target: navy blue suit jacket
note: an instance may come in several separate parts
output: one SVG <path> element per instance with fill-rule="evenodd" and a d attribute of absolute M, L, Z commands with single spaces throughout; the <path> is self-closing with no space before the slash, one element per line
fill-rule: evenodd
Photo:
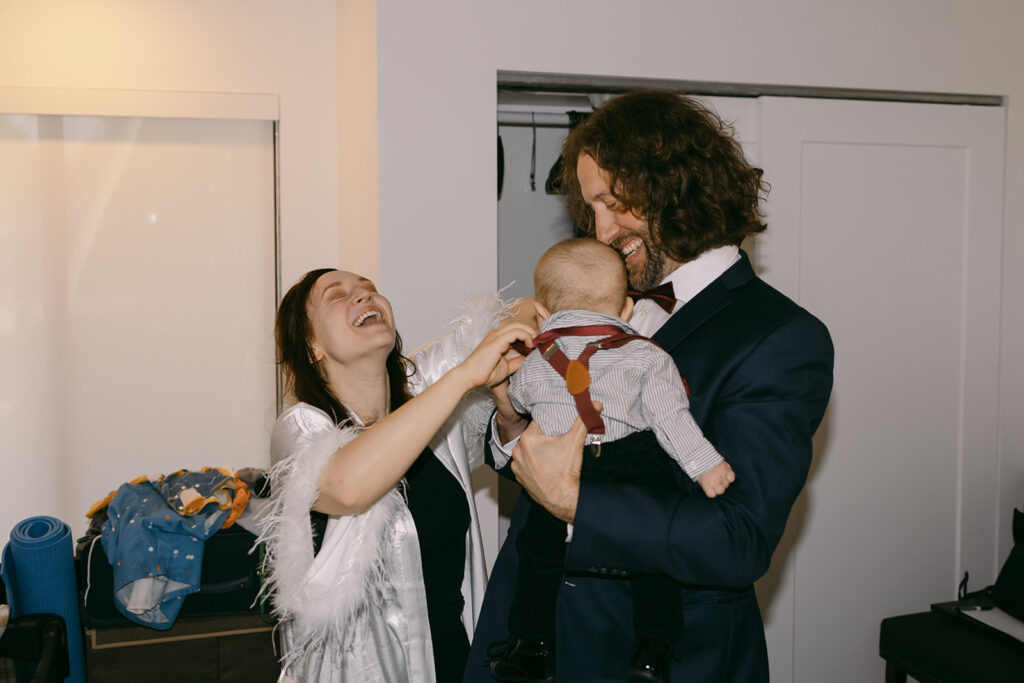
<path fill-rule="evenodd" d="M 812 456 L 812 437 L 824 414 L 832 386 L 833 346 L 827 330 L 821 322 L 756 276 L 743 252 L 739 261 L 673 315 L 653 337 L 673 358 L 691 387 L 690 409 L 701 429 L 735 470 L 736 480 L 723 496 L 708 500 L 697 486 L 678 471 L 682 493 L 650 490 L 638 486 L 598 482 L 581 482 L 573 539 L 566 551 L 566 571 L 557 602 L 556 658 L 558 683 L 624 682 L 634 647 L 629 583 L 622 578 L 632 573 L 665 574 L 684 585 L 685 635 L 671 670 L 672 681 L 703 682 L 768 681 L 767 655 L 761 618 L 752 583 L 766 572 L 792 506 L 806 480 Z M 525 495 L 517 505 L 508 534 L 492 572 L 467 667 L 466 682 L 490 682 L 485 653 L 488 642 L 506 637 L 506 616 L 514 587 L 516 567 L 515 537 L 525 518 Z"/>

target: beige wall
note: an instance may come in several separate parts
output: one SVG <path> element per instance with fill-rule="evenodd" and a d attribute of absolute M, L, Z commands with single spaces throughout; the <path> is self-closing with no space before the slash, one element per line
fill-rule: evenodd
<path fill-rule="evenodd" d="M 339 268 L 357 272 L 379 283 L 380 276 L 379 241 L 378 139 L 377 0 L 337 0 L 337 31 L 338 169 L 338 213 Z"/>
<path fill-rule="evenodd" d="M 337 106 L 335 8 L 334 0 L 304 0 L 295 4 L 262 0 L 168 0 L 98 0 L 87 3 L 65 0 L 36 3 L 0 0 L 0 86 L 18 86 L 203 92 L 270 93 L 280 96 L 281 199 L 283 282 L 289 283 L 315 264 L 334 263 L 337 250 Z"/>

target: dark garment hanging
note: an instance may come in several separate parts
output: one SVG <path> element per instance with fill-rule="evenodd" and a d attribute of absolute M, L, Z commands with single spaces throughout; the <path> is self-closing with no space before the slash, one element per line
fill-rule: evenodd
<path fill-rule="evenodd" d="M 560 154 L 549 172 L 548 176 L 545 183 L 545 190 L 547 194 L 565 194 L 561 178 L 564 166 L 564 160 Z M 569 111 L 567 114 L 569 118 L 569 130 L 572 130 L 589 117 L 590 112 Z"/>
<path fill-rule="evenodd" d="M 504 174 L 504 152 L 502 140 L 500 133 L 497 136 L 497 199 L 500 201 L 502 194 Z"/>

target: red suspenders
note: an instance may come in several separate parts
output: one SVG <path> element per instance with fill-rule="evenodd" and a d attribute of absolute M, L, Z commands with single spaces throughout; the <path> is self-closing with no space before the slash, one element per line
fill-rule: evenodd
<path fill-rule="evenodd" d="M 616 348 L 634 340 L 642 340 L 657 345 L 654 341 L 647 337 L 628 333 L 613 325 L 587 325 L 552 329 L 538 335 L 534 340 L 534 346 L 557 372 L 565 379 L 568 391 L 573 396 L 579 415 L 591 434 L 605 434 L 604 423 L 599 414 L 593 407 L 589 390 L 590 381 L 589 368 L 589 359 L 597 350 Z M 595 335 L 607 335 L 587 344 L 577 359 L 570 361 L 554 341 L 560 336 L 592 336 Z M 530 349 L 522 342 L 517 340 L 511 346 L 524 357 L 530 353 Z M 680 375 L 687 396 L 691 395 L 690 388 L 685 378 Z"/>
<path fill-rule="evenodd" d="M 579 414 L 590 434 L 605 434 L 605 425 L 598 412 L 594 409 L 590 395 L 589 359 L 598 350 L 617 348 L 635 340 L 641 340 L 653 343 L 649 338 L 628 333 L 613 325 L 588 325 L 553 329 L 539 335 L 534 341 L 535 346 L 552 367 L 565 379 L 568 391 L 573 397 Z M 588 343 L 577 359 L 570 360 L 554 341 L 560 336 L 592 336 L 594 335 L 606 335 L 601 338 Z"/>

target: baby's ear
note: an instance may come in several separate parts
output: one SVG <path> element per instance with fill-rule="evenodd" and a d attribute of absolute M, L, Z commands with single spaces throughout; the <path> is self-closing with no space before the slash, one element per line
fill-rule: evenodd
<path fill-rule="evenodd" d="M 624 321 L 628 322 L 633 314 L 634 306 L 634 302 L 631 297 L 627 296 L 621 313 L 619 317 Z"/>

